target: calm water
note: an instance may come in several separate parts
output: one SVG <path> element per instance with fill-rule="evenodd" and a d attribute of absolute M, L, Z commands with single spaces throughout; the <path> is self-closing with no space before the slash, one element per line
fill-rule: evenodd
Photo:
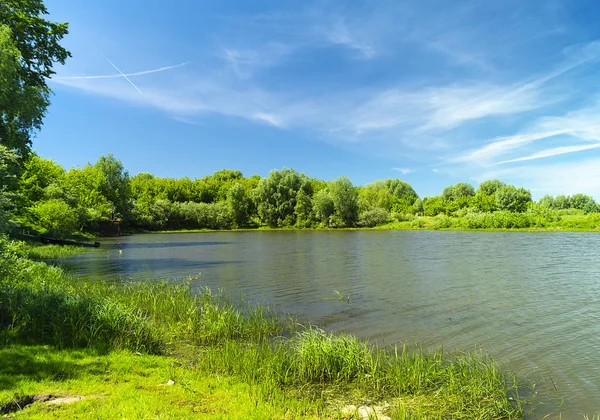
<path fill-rule="evenodd" d="M 197 284 L 223 288 L 232 295 L 245 295 L 248 299 L 266 301 L 328 330 L 342 331 L 383 343 L 422 343 L 426 346 L 465 349 L 482 348 L 522 378 L 536 381 L 541 403 L 528 418 L 579 418 L 600 414 L 600 235 L 592 233 L 519 233 L 407 231 L 356 231 L 326 232 L 302 231 L 298 232 L 238 232 L 138 235 L 103 241 L 103 251 L 68 258 L 67 263 L 78 274 L 99 278 L 116 278 L 152 281 L 158 278 L 177 278 L 200 275 Z M 337 300 L 334 289 L 351 298 L 348 303 Z"/>

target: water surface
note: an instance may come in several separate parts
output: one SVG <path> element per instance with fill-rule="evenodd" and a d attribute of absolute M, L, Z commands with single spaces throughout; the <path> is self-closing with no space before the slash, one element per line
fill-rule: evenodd
<path fill-rule="evenodd" d="M 231 294 L 268 302 L 328 330 L 348 332 L 373 341 L 388 343 L 421 343 L 425 346 L 468 349 L 481 348 L 524 379 L 535 381 L 543 401 L 528 418 L 582 418 L 582 414 L 600 415 L 600 235 L 591 233 L 450 232 L 426 231 L 264 231 L 141 235 L 103 240 L 103 251 L 79 255 L 66 260 L 76 274 L 96 279 L 118 278 L 152 282 L 157 279 L 191 277 L 195 285 L 222 288 Z M 350 300 L 340 301 L 333 290 L 338 291 Z"/>

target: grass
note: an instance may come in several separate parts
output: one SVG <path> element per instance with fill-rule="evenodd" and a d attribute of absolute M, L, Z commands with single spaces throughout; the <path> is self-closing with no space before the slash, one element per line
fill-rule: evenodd
<path fill-rule="evenodd" d="M 172 357 L 137 354 L 126 351 L 114 351 L 107 354 L 98 353 L 92 349 L 78 350 L 65 349 L 61 350 L 47 346 L 34 346 L 12 345 L 0 349 L 0 360 L 7 362 L 0 364 L 0 406 L 21 400 L 24 396 L 37 395 L 69 396 L 84 397 L 79 401 L 58 405 L 51 405 L 39 402 L 11 414 L 11 418 L 44 419 L 82 418 L 97 419 L 125 418 L 129 419 L 204 418 L 260 419 L 320 418 L 323 413 L 323 405 L 275 388 L 268 395 L 263 395 L 252 386 L 234 377 L 206 373 L 193 365 Z"/>
<path fill-rule="evenodd" d="M 501 370 L 492 359 L 480 353 L 425 352 L 419 349 L 378 347 L 348 335 L 329 334 L 317 328 L 299 326 L 288 316 L 278 314 L 266 305 L 232 301 L 221 291 L 214 293 L 209 289 L 194 291 L 189 280 L 173 283 L 114 283 L 86 282 L 71 278 L 58 268 L 23 258 L 4 242 L 0 246 L 0 359 L 10 361 L 0 368 L 0 383 L 5 390 L 0 396 L 0 406 L 32 394 L 79 395 L 90 397 L 80 401 L 50 408 L 43 402 L 35 403 L 21 412 L 27 418 L 63 417 L 108 418 L 117 413 L 124 418 L 182 418 L 206 415 L 246 418 L 344 417 L 343 408 L 349 404 L 386 406 L 385 412 L 395 418 L 438 418 L 517 419 L 523 416 L 515 377 Z M 176 382 L 174 386 L 165 385 L 169 378 Z"/>
<path fill-rule="evenodd" d="M 31 240 L 26 241 L 13 241 L 10 245 L 13 251 L 22 257 L 37 260 L 57 259 L 79 254 L 86 252 L 91 252 L 96 249 L 67 245 L 64 246 L 52 244 L 44 244 Z"/>

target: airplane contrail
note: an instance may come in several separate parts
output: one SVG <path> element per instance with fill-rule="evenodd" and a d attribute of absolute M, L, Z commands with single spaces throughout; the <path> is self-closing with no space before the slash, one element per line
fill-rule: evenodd
<path fill-rule="evenodd" d="M 140 94 L 144 95 L 144 94 L 139 87 L 134 84 L 125 73 L 124 73 L 107 57 L 99 50 L 98 50 L 103 57 L 123 76 Z"/>
<path fill-rule="evenodd" d="M 150 74 L 165 71 L 176 68 L 186 66 L 190 62 L 186 62 L 175 65 L 162 67 L 155 69 L 123 74 L 105 75 L 81 76 L 74 76 L 54 77 L 53 80 L 67 80 L 90 79 L 103 79 L 120 78 L 124 76 L 130 77 L 135 76 Z"/>

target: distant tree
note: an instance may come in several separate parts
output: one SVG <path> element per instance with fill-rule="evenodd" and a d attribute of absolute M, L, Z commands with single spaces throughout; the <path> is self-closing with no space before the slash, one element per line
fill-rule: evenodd
<path fill-rule="evenodd" d="M 479 186 L 476 192 L 477 195 L 488 196 L 494 195 L 498 189 L 499 189 L 505 185 L 507 185 L 503 182 L 496 179 L 490 180 L 482 182 Z"/>
<path fill-rule="evenodd" d="M 447 200 L 440 196 L 436 196 L 434 197 L 427 197 L 422 200 L 423 214 L 426 216 L 435 216 L 439 214 L 445 214 L 447 210 L 446 211 L 447 204 Z"/>
<path fill-rule="evenodd" d="M 357 189 L 352 184 L 350 180 L 345 176 L 344 176 L 334 181 L 329 184 L 329 193 L 334 205 L 335 224 L 341 227 L 350 227 L 355 225 L 358 221 L 358 210 L 359 210 Z"/>
<path fill-rule="evenodd" d="M 390 194 L 398 198 L 405 198 L 412 199 L 412 203 L 419 198 L 417 194 L 411 186 L 407 183 L 398 179 L 386 179 L 384 182 Z"/>
<path fill-rule="evenodd" d="M 296 218 L 296 226 L 302 228 L 307 228 L 312 226 L 314 221 L 314 216 L 313 205 L 311 197 L 305 192 L 301 189 L 298 193 L 296 197 L 296 205 L 294 211 Z"/>
<path fill-rule="evenodd" d="M 270 173 L 269 177 L 261 179 L 255 191 L 255 197 L 257 210 L 262 222 L 272 227 L 293 226 L 296 222 L 295 208 L 296 206 L 296 197 L 299 191 L 303 189 L 306 194 L 310 195 L 311 191 L 310 182 L 306 176 L 291 169 L 284 169 L 280 171 L 275 170 Z"/>
<path fill-rule="evenodd" d="M 373 227 L 379 225 L 384 224 L 389 220 L 390 214 L 384 208 L 376 207 L 369 210 L 364 211 L 359 214 L 358 225 L 364 227 Z"/>
<path fill-rule="evenodd" d="M 335 206 L 333 200 L 330 195 L 328 189 L 322 189 L 315 194 L 313 200 L 313 207 L 315 211 L 317 217 L 321 222 L 325 226 L 329 226 L 331 216 L 333 215 L 335 210 Z"/>
<path fill-rule="evenodd" d="M 471 197 L 469 200 L 468 206 L 473 208 L 480 212 L 494 212 L 497 208 L 496 203 L 495 192 L 491 194 L 483 194 L 478 191 L 475 196 Z"/>
<path fill-rule="evenodd" d="M 247 224 L 248 220 L 248 213 L 249 201 L 244 186 L 239 183 L 235 183 L 229 190 L 227 196 L 227 202 L 229 206 L 229 210 L 232 216 L 234 222 L 237 227 L 241 227 Z"/>
<path fill-rule="evenodd" d="M 506 185 L 496 190 L 496 205 L 499 211 L 522 212 L 526 211 L 528 203 L 532 202 L 530 191 L 523 188 L 517 188 L 512 185 Z"/>
<path fill-rule="evenodd" d="M 475 191 L 472 185 L 465 183 L 458 183 L 454 185 L 449 186 L 444 189 L 442 193 L 442 198 L 449 201 L 454 201 L 464 197 L 471 197 L 475 195 Z"/>
<path fill-rule="evenodd" d="M 100 184 L 97 186 L 99 193 L 105 197 L 113 206 L 114 212 L 119 214 L 123 217 L 127 218 L 131 210 L 131 206 L 129 184 L 129 174 L 124 168 L 123 164 L 111 154 L 105 156 L 101 156 L 94 165 L 94 169 L 98 170 L 102 176 Z"/>
<path fill-rule="evenodd" d="M 388 187 L 383 181 L 376 181 L 358 189 L 359 204 L 361 211 L 366 211 L 375 208 L 380 208 L 388 210 L 391 208 L 392 196 Z"/>
<path fill-rule="evenodd" d="M 541 198 L 538 202 L 538 203 L 542 208 L 549 209 L 554 209 L 555 207 L 554 199 L 553 197 L 549 195 L 545 195 L 545 196 Z"/>
<path fill-rule="evenodd" d="M 0 87 L 0 144 L 12 149 L 16 149 L 20 155 L 26 155 L 30 149 L 32 134 L 41 127 L 51 92 L 46 81 L 54 73 L 53 66 L 57 62 L 63 64 L 70 55 L 68 51 L 60 46 L 59 42 L 68 32 L 68 24 L 47 21 L 42 16 L 49 14 L 42 0 L 3 0 L 0 10 Z"/>
<path fill-rule="evenodd" d="M 555 197 L 553 205 L 554 205 L 554 208 L 559 210 L 562 209 L 567 209 L 571 207 L 570 201 L 570 197 L 568 196 L 563 195 L 559 195 Z"/>
<path fill-rule="evenodd" d="M 598 205 L 593 198 L 587 195 L 579 193 L 574 195 L 570 197 L 570 207 L 576 209 L 582 210 L 586 213 L 598 212 Z"/>
<path fill-rule="evenodd" d="M 417 199 L 414 203 L 413 205 L 414 213 L 423 215 L 424 210 L 423 202 L 421 199 Z"/>

